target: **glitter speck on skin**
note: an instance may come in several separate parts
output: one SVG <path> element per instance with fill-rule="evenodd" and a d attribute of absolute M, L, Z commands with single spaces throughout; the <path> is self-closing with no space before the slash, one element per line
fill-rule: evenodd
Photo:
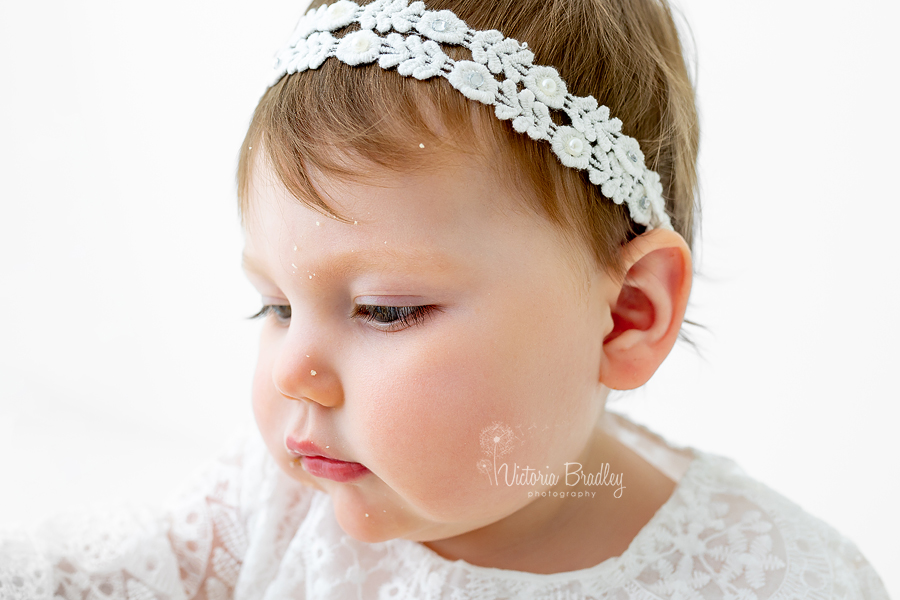
<path fill-rule="evenodd" d="M 424 149 L 425 147 L 426 146 L 422 143 L 420 143 L 419 146 L 419 148 Z"/>
<path fill-rule="evenodd" d="M 297 252 L 298 248 L 296 245 L 293 248 L 295 252 L 296 250 Z"/>
<path fill-rule="evenodd" d="M 309 275 L 309 279 L 312 279 L 312 275 Z"/>
<path fill-rule="evenodd" d="M 330 447 L 331 446 L 326 446 L 326 449 L 329 449 Z"/>
<path fill-rule="evenodd" d="M 364 516 L 369 517 L 369 514 L 367 513 L 364 514 L 366 515 Z"/>
<path fill-rule="evenodd" d="M 293 263 L 291 263 L 291 266 L 295 269 L 297 269 L 297 266 Z"/>
<path fill-rule="evenodd" d="M 318 373 L 314 370 L 311 370 L 310 372 L 311 376 L 316 376 L 317 374 Z"/>
<path fill-rule="evenodd" d="M 355 219 L 354 221 L 354 225 L 356 225 L 358 223 Z"/>
<path fill-rule="evenodd" d="M 316 225 L 319 226 L 320 226 L 320 222 L 318 221 L 316 221 Z"/>

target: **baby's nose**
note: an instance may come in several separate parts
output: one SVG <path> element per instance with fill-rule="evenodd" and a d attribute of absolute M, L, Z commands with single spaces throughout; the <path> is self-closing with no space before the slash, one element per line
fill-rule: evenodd
<path fill-rule="evenodd" d="M 325 407 L 333 408 L 341 405 L 343 401 L 343 392 L 341 384 L 326 352 L 314 350 L 308 334 L 302 336 L 299 332 L 289 331 L 281 346 L 277 359 L 273 365 L 272 376 L 274 385 L 278 392 L 287 398 L 314 402 Z"/>

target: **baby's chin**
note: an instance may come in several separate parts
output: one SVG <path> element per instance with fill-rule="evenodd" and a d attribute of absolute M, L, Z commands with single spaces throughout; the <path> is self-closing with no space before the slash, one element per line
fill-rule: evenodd
<path fill-rule="evenodd" d="M 397 539 L 403 539 L 416 542 L 430 542 L 454 537 L 478 529 L 501 519 L 504 515 L 480 515 L 473 520 L 471 514 L 458 519 L 451 515 L 427 515 L 406 503 L 392 491 L 382 494 L 374 495 L 354 486 L 342 486 L 338 489 L 328 490 L 332 503 L 336 520 L 345 533 L 357 540 L 368 543 L 374 543 Z"/>
<path fill-rule="evenodd" d="M 414 528 L 409 510 L 389 501 L 384 497 L 371 498 L 357 487 L 350 485 L 327 491 L 331 498 L 336 520 L 345 533 L 357 540 L 368 543 L 376 543 L 404 537 Z"/>

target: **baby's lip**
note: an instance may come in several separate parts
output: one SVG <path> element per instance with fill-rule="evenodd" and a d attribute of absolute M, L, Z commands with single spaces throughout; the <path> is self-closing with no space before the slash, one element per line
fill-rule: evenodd
<path fill-rule="evenodd" d="M 321 457 L 336 461 L 346 462 L 327 452 L 313 442 L 308 440 L 296 440 L 295 438 L 288 436 L 285 441 L 285 446 L 288 452 L 293 455 L 298 457 L 303 456 Z"/>
<path fill-rule="evenodd" d="M 298 463 L 302 465 L 304 470 L 315 477 L 328 479 L 338 482 L 350 482 L 358 479 L 369 473 L 368 469 L 360 463 L 338 459 L 322 450 L 320 446 L 309 440 L 297 440 L 289 436 L 285 441 L 285 446 L 289 454 L 297 457 L 290 462 L 292 467 Z"/>

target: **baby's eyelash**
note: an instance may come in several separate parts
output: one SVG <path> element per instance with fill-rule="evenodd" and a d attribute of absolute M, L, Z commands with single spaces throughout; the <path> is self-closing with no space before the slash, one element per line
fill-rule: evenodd
<path fill-rule="evenodd" d="M 352 316 L 356 318 L 361 318 L 367 323 L 373 323 L 379 329 L 390 332 L 402 330 L 412 326 L 422 324 L 430 314 L 439 309 L 434 305 L 412 306 L 393 306 L 357 305 Z"/>
<path fill-rule="evenodd" d="M 390 332 L 399 331 L 413 326 L 422 324 L 430 314 L 440 309 L 436 306 L 431 305 L 415 306 L 397 306 L 357 305 L 352 315 L 353 318 L 361 318 L 367 323 L 372 323 L 374 327 L 383 331 Z M 248 318 L 252 320 L 266 317 L 270 314 L 274 314 L 277 320 L 283 322 L 291 321 L 291 305 L 264 305 L 258 312 Z"/>
<path fill-rule="evenodd" d="M 274 313 L 277 318 L 282 321 L 288 321 L 291 317 L 291 307 L 288 305 L 264 305 L 258 312 L 247 318 L 251 320 L 267 317 L 270 313 Z"/>

